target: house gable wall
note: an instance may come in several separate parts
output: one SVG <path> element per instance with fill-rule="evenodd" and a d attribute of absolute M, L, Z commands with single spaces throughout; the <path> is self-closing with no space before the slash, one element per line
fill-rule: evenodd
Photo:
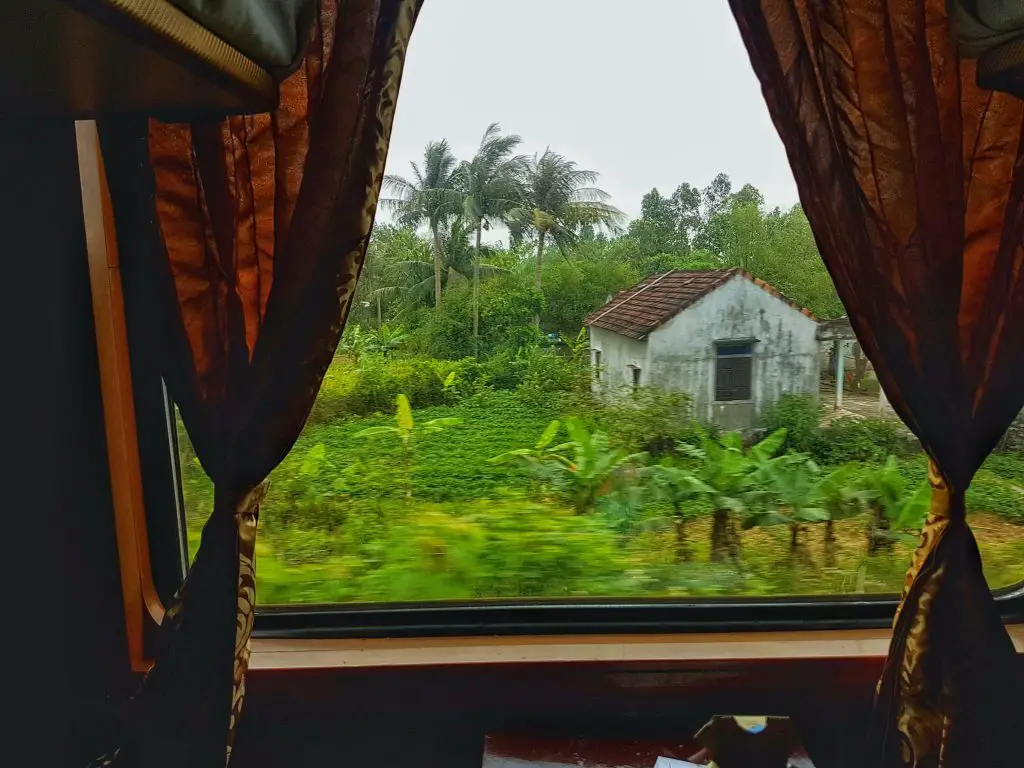
<path fill-rule="evenodd" d="M 601 350 L 600 383 L 603 388 L 616 389 L 632 386 L 633 380 L 630 366 L 640 367 L 641 372 L 640 385 L 647 386 L 650 382 L 647 361 L 647 342 L 633 339 L 610 330 L 590 326 L 590 340 L 591 350 Z"/>
<path fill-rule="evenodd" d="M 713 421 L 728 429 L 755 426 L 766 405 L 773 403 L 784 393 L 819 393 L 817 323 L 785 301 L 774 296 L 744 277 L 736 276 L 651 333 L 647 341 L 648 369 L 643 383 L 669 390 L 683 390 L 694 396 L 694 413 L 699 419 Z M 719 403 L 714 402 L 716 342 L 754 340 L 753 351 L 751 401 Z"/>

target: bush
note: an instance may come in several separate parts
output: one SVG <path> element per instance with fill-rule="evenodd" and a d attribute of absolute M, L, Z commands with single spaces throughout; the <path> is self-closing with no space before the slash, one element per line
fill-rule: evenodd
<path fill-rule="evenodd" d="M 1024 455 L 1017 453 L 1005 453 L 1003 454 L 993 454 L 989 456 L 983 465 L 983 469 L 987 469 L 1001 478 L 1012 481 L 1024 488 Z"/>
<path fill-rule="evenodd" d="M 338 359 L 328 370 L 309 419 L 314 424 L 341 420 L 350 416 L 392 412 L 397 394 L 405 394 L 414 408 L 420 408 L 451 403 L 474 392 L 485 373 L 475 360 L 467 359 L 455 361 L 418 358 L 385 358 L 377 356 L 364 356 L 357 367 Z M 454 371 L 455 379 L 451 387 L 445 388 L 445 379 Z"/>
<path fill-rule="evenodd" d="M 843 464 L 849 462 L 884 462 L 889 455 L 901 456 L 907 453 L 908 445 L 905 431 L 899 421 L 889 420 L 840 418 L 833 421 L 831 425 L 820 430 L 817 448 L 812 453 L 817 461 L 824 464 Z"/>
<path fill-rule="evenodd" d="M 604 258 L 591 261 L 583 259 L 567 260 L 555 258 L 545 260 L 543 264 L 543 292 L 546 299 L 546 307 L 542 317 L 543 328 L 567 336 L 575 335 L 583 324 L 585 317 L 606 302 L 608 297 L 635 284 L 644 273 L 638 273 L 628 265 L 617 259 Z"/>
<path fill-rule="evenodd" d="M 966 493 L 966 503 L 968 514 L 981 512 L 995 515 L 1019 524 L 1024 524 L 1024 494 L 1019 490 L 1020 486 L 992 466 L 990 458 L 974 477 Z M 927 456 L 921 455 L 900 461 L 899 470 L 905 483 L 915 485 L 927 480 L 928 462 Z M 999 462 L 994 462 L 994 467 L 999 467 Z"/>
<path fill-rule="evenodd" d="M 688 394 L 681 392 L 670 392 L 648 387 L 643 387 L 632 391 L 624 397 L 617 397 L 607 401 L 597 414 L 596 422 L 608 435 L 613 445 L 624 447 L 632 451 L 645 451 L 656 456 L 672 451 L 677 440 L 685 439 L 695 432 L 692 416 L 692 399 Z"/>
<path fill-rule="evenodd" d="M 543 298 L 522 275 L 511 273 L 491 277 L 481 282 L 480 291 L 480 330 L 479 355 L 484 359 L 502 348 L 509 347 L 514 350 L 537 342 L 538 332 L 533 323 L 533 315 L 543 307 Z M 440 307 L 433 309 L 424 309 L 409 319 L 409 325 L 415 329 L 409 334 L 408 349 L 420 355 L 446 359 L 457 359 L 474 355 L 471 286 L 465 280 L 450 283 L 444 293 Z"/>
<path fill-rule="evenodd" d="M 776 403 L 765 410 L 763 418 L 763 425 L 768 435 L 780 429 L 786 429 L 786 440 L 782 449 L 816 456 L 822 451 L 822 430 L 820 426 L 823 410 L 819 402 L 810 395 L 800 394 L 783 394 Z"/>
<path fill-rule="evenodd" d="M 1024 525 L 1024 494 L 1014 484 L 1003 479 L 987 469 L 978 470 L 966 493 L 966 503 L 968 512 L 985 512 L 999 516 L 1015 523 Z"/>
<path fill-rule="evenodd" d="M 896 420 L 840 418 L 823 428 L 819 425 L 823 412 L 819 403 L 809 395 L 786 394 L 773 406 L 767 409 L 764 416 L 764 425 L 769 433 L 781 428 L 788 430 L 784 450 L 810 454 L 817 462 L 827 465 L 837 465 L 852 462 L 883 463 L 889 455 L 907 455 L 909 446 L 904 427 Z"/>
<path fill-rule="evenodd" d="M 529 347 L 520 351 L 518 357 L 523 367 L 522 380 L 517 389 L 527 402 L 539 402 L 552 393 L 563 392 L 583 392 L 589 390 L 590 374 L 589 367 L 560 354 L 552 349 L 544 349 L 537 347 Z"/>

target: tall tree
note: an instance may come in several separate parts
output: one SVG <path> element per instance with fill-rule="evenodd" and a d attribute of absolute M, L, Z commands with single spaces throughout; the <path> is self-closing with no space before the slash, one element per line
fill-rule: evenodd
<path fill-rule="evenodd" d="M 723 252 L 721 217 L 729 211 L 732 194 L 732 185 L 728 175 L 720 172 L 706 188 L 701 193 L 702 203 L 701 224 L 694 243 L 695 248 L 706 250 L 719 254 Z"/>
<path fill-rule="evenodd" d="M 609 194 L 594 186 L 599 175 L 592 171 L 579 169 L 574 162 L 548 149 L 542 154 L 531 159 L 527 164 L 521 204 L 509 214 L 509 225 L 515 239 L 529 231 L 536 235 L 535 288 L 540 293 L 542 286 L 542 263 L 547 237 L 551 238 L 563 253 L 576 244 L 580 230 L 588 225 L 598 230 L 604 228 L 617 230 L 623 214 L 607 202 Z M 534 320 L 539 327 L 539 313 Z"/>
<path fill-rule="evenodd" d="M 656 188 L 644 195 L 641 205 L 641 216 L 630 221 L 627 237 L 622 239 L 622 254 L 636 270 L 643 275 L 674 268 L 690 251 L 688 236 L 680 224 L 676 206 L 671 199 L 664 196 Z"/>
<path fill-rule="evenodd" d="M 732 186 L 729 176 L 724 173 L 719 173 L 707 187 L 702 191 L 702 201 L 705 209 L 704 218 L 708 219 L 720 212 L 726 207 L 730 199 Z"/>
<path fill-rule="evenodd" d="M 380 326 L 397 306 L 392 300 L 405 292 L 406 270 L 403 265 L 410 262 L 423 262 L 430 283 L 433 271 L 430 244 L 416 235 L 414 230 L 381 223 L 375 226 L 368 247 L 364 264 L 357 287 L 350 322 Z"/>
<path fill-rule="evenodd" d="M 756 187 L 751 184 L 747 183 L 736 193 L 732 195 L 732 205 L 752 205 L 759 209 L 763 207 L 765 202 L 763 194 Z"/>
<path fill-rule="evenodd" d="M 482 233 L 485 228 L 506 223 L 512 210 L 516 208 L 522 198 L 522 184 L 527 168 L 527 157 L 513 153 L 522 141 L 518 135 L 502 135 L 498 123 L 492 123 L 486 130 L 476 153 L 472 159 L 462 164 L 459 178 L 460 190 L 463 194 L 463 214 L 475 233 L 475 243 L 473 265 L 473 291 L 472 296 L 474 353 L 479 355 L 479 308 L 480 256 Z"/>
<path fill-rule="evenodd" d="M 381 200 L 382 207 L 394 213 L 397 223 L 403 226 L 418 227 L 426 224 L 431 232 L 434 263 L 434 292 L 435 306 L 441 302 L 442 289 L 443 254 L 441 238 L 442 229 L 455 216 L 461 214 L 463 197 L 459 189 L 461 185 L 461 168 L 446 139 L 428 143 L 425 149 L 422 165 L 411 163 L 413 175 L 411 179 L 389 174 L 384 177 L 384 191 L 391 196 Z"/>
<path fill-rule="evenodd" d="M 671 196 L 671 202 L 681 234 L 685 235 L 691 248 L 695 248 L 694 242 L 701 225 L 701 214 L 700 210 L 701 198 L 700 192 L 688 183 L 684 182 L 678 186 Z"/>

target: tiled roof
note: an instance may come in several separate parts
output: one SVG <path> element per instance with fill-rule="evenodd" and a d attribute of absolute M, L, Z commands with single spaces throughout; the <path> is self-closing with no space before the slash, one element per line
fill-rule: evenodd
<path fill-rule="evenodd" d="M 811 319 L 815 319 L 810 311 L 783 297 L 779 292 L 763 281 L 738 268 L 725 269 L 693 271 L 677 270 L 649 276 L 633 287 L 617 294 L 605 305 L 588 316 L 583 324 L 613 331 L 628 337 L 642 340 L 651 332 L 733 277 L 739 274 L 773 295 L 789 304 Z"/>

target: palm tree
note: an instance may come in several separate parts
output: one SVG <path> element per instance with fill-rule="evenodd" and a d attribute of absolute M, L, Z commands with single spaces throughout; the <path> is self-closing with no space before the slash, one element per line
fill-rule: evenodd
<path fill-rule="evenodd" d="M 417 163 L 411 163 L 413 174 L 411 180 L 396 175 L 386 174 L 383 184 L 384 190 L 392 196 L 380 200 L 382 206 L 395 214 L 398 225 L 416 227 L 426 224 L 430 230 L 432 238 L 434 263 L 434 298 L 436 307 L 441 299 L 443 254 L 441 232 L 445 225 L 462 210 L 462 197 L 458 190 L 460 183 L 460 167 L 446 140 L 427 143 L 421 168 Z"/>
<path fill-rule="evenodd" d="M 549 149 L 528 161 L 523 184 L 523 197 L 520 205 L 510 212 L 508 218 L 513 237 L 517 239 L 529 232 L 536 234 L 535 289 L 540 292 L 542 285 L 542 261 L 546 242 L 549 235 L 563 254 L 576 243 L 581 228 L 618 230 L 623 213 L 606 202 L 610 195 L 595 186 L 598 174 L 592 171 L 579 169 L 575 163 Z M 539 315 L 534 320 L 539 326 Z"/>
<path fill-rule="evenodd" d="M 452 220 L 440 230 L 438 238 L 441 255 L 441 285 L 442 291 L 451 279 L 457 276 L 470 281 L 475 276 L 489 277 L 507 271 L 499 267 L 480 262 L 478 254 L 470 244 L 470 235 L 464 218 L 459 217 Z M 387 298 L 399 293 L 405 295 L 413 305 L 433 298 L 436 306 L 436 262 L 416 258 L 397 261 L 391 264 L 391 284 L 378 289 L 373 296 L 380 294 Z"/>
<path fill-rule="evenodd" d="M 416 235 L 413 229 L 382 224 L 375 227 L 358 284 L 352 320 L 360 320 L 368 324 L 375 317 L 377 327 L 384 322 L 385 309 L 396 297 L 406 295 L 408 271 L 404 265 L 411 262 L 425 265 L 428 282 L 432 282 L 433 267 L 431 253 L 432 245 Z"/>
<path fill-rule="evenodd" d="M 474 353 L 478 355 L 479 325 L 480 250 L 483 230 L 493 224 L 504 224 L 522 199 L 522 183 L 527 167 L 527 157 L 512 154 L 521 141 L 518 135 L 501 135 L 498 123 L 492 123 L 487 127 L 474 158 L 462 164 L 460 178 L 464 195 L 463 208 L 465 218 L 475 232 L 475 244 L 473 264 L 473 289 L 472 296 Z"/>

